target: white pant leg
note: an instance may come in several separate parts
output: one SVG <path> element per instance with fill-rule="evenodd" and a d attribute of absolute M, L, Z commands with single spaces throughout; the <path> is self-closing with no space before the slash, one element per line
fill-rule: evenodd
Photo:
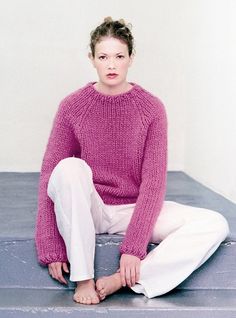
<path fill-rule="evenodd" d="M 178 285 L 190 275 L 195 270 L 207 260 L 216 250 L 222 241 L 225 239 L 229 232 L 228 224 L 224 217 L 219 213 L 211 210 L 184 205 L 173 201 L 165 201 L 158 219 L 155 226 L 151 240 L 153 242 L 161 242 L 158 246 L 151 251 L 141 263 L 140 270 L 140 279 L 136 285 L 130 288 L 137 293 L 142 293 L 149 298 L 155 297 L 167 293 Z"/>
<path fill-rule="evenodd" d="M 77 281 L 89 279 L 94 277 L 94 261 L 96 233 L 104 233 L 109 222 L 109 218 L 106 212 L 105 206 L 101 198 L 95 188 L 92 179 L 92 171 L 88 164 L 83 160 L 78 158 L 70 157 L 60 161 L 54 169 L 50 177 L 48 185 L 48 194 L 54 203 L 54 207 L 58 229 L 65 242 L 68 259 L 70 263 L 70 281 Z"/>

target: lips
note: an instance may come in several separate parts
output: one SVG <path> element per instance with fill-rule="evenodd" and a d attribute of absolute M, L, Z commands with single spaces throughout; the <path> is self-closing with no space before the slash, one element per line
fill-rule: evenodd
<path fill-rule="evenodd" d="M 110 79 L 114 79 L 119 75 L 115 73 L 109 73 L 108 75 L 107 73 L 107 78 Z"/>

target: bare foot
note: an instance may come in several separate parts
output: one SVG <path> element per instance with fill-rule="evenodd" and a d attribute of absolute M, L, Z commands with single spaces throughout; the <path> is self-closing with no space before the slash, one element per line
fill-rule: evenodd
<path fill-rule="evenodd" d="M 93 279 L 88 279 L 90 280 L 86 280 L 78 282 L 77 283 L 77 287 L 75 291 L 75 293 L 73 297 L 74 301 L 75 301 L 82 304 L 98 304 L 100 301 L 98 294 L 95 289 L 95 283 Z"/>
<path fill-rule="evenodd" d="M 106 296 L 107 296 L 115 292 L 121 288 L 122 286 L 121 278 L 120 277 L 120 273 L 117 272 L 109 276 L 104 276 L 100 278 L 96 281 L 96 289 L 98 293 L 100 300 L 104 300 Z"/>

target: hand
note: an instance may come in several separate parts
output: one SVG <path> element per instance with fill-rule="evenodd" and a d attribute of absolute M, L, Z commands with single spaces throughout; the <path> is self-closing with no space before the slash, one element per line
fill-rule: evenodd
<path fill-rule="evenodd" d="M 135 285 L 135 283 L 139 280 L 140 274 L 140 262 L 141 262 L 139 258 L 133 255 L 126 254 L 122 254 L 121 258 L 120 259 L 120 272 L 122 284 L 122 286 L 126 286 L 126 284 L 130 287 Z"/>
<path fill-rule="evenodd" d="M 69 270 L 66 262 L 53 262 L 48 265 L 49 274 L 55 279 L 57 280 L 61 283 L 68 284 L 64 277 L 62 273 L 62 268 L 64 272 L 69 273 Z"/>

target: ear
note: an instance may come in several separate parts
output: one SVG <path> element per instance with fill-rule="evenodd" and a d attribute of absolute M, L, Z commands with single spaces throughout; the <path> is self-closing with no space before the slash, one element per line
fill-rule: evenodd
<path fill-rule="evenodd" d="M 132 64 L 134 59 L 134 54 L 132 53 L 130 57 L 129 66 L 129 68 Z"/>
<path fill-rule="evenodd" d="M 94 59 L 91 52 L 88 53 L 88 58 L 89 58 L 93 66 L 95 67 L 94 60 Z"/>

